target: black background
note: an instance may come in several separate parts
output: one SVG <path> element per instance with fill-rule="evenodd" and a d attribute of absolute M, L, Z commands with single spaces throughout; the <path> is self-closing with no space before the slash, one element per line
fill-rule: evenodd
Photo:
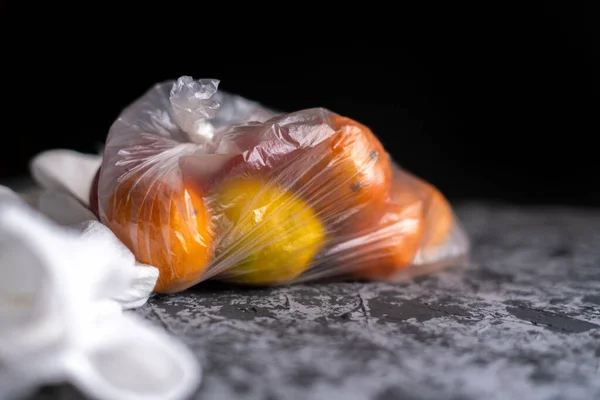
<path fill-rule="evenodd" d="M 387 8 L 362 4 L 356 8 L 303 3 L 281 3 L 266 10 L 244 10 L 230 2 L 195 10 L 159 2 L 126 14 L 122 7 L 92 6 L 86 9 L 40 9 L 29 4 L 6 1 L 1 6 L 3 96 L 0 161 L 0 180 L 27 175 L 27 161 L 40 150 L 62 147 L 91 153 L 100 147 L 108 129 L 121 109 L 158 81 L 184 76 L 220 78 L 222 88 L 286 111 L 323 106 L 369 125 L 401 165 L 435 184 L 453 200 L 482 198 L 513 203 L 549 203 L 600 206 L 600 185 L 598 177 L 598 63 L 597 30 L 591 9 L 549 5 L 526 8 L 480 8 L 431 5 L 410 8 L 396 4 Z"/>

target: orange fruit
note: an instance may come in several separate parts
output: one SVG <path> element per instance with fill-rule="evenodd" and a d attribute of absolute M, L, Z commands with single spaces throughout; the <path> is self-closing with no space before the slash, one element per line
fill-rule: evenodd
<path fill-rule="evenodd" d="M 358 277 L 377 280 L 389 278 L 397 271 L 408 267 L 414 258 L 421 244 L 424 230 L 423 209 L 423 203 L 411 192 L 406 192 L 399 186 L 395 185 L 392 189 L 388 203 L 384 206 L 384 213 L 380 220 L 369 228 L 364 229 L 356 234 L 359 245 L 354 251 L 355 256 L 350 258 L 352 263 L 349 267 L 355 270 Z"/>
<path fill-rule="evenodd" d="M 401 171 L 397 171 L 393 186 L 395 193 L 411 193 L 422 202 L 423 206 L 424 232 L 421 246 L 424 251 L 436 248 L 444 242 L 448 236 L 454 222 L 454 214 L 451 205 L 445 196 L 433 185 L 407 172 Z"/>
<path fill-rule="evenodd" d="M 454 215 L 450 204 L 444 195 L 435 187 L 429 185 L 430 194 L 428 207 L 426 211 L 425 222 L 425 235 L 423 244 L 423 248 L 427 250 L 438 247 L 447 239 L 454 221 Z"/>
<path fill-rule="evenodd" d="M 393 276 L 397 271 L 410 267 L 418 251 L 426 252 L 435 249 L 445 241 L 449 234 L 453 223 L 453 214 L 451 206 L 439 190 L 432 185 L 402 170 L 395 168 L 393 184 L 383 217 L 375 225 L 356 234 L 358 238 L 362 238 L 364 249 L 357 248 L 354 264 L 357 276 L 370 279 L 387 279 Z M 361 259 L 360 252 L 370 255 Z"/>
<path fill-rule="evenodd" d="M 212 248 L 212 233 L 209 226 L 210 217 L 200 193 L 183 185 L 180 178 L 167 175 L 158 179 L 155 175 L 145 176 L 140 173 L 130 175 L 125 181 L 118 183 L 115 190 L 105 204 L 105 223 L 134 254 L 139 262 L 155 266 L 160 272 L 154 291 L 158 293 L 173 293 L 189 288 L 201 279 L 210 260 Z"/>
<path fill-rule="evenodd" d="M 323 221 L 336 233 L 356 232 L 381 217 L 391 187 L 392 169 L 385 149 L 369 128 L 351 119 L 329 112 L 327 122 L 335 132 L 330 138 L 309 150 L 310 154 L 305 159 L 317 161 L 300 163 L 297 173 L 300 177 L 295 189 L 309 202 Z"/>

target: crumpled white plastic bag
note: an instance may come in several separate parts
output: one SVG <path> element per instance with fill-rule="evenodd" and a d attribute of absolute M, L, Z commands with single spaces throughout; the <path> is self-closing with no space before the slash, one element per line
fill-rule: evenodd
<path fill-rule="evenodd" d="M 141 269 L 131 261 L 124 264 L 123 260 L 134 256 L 101 224 L 92 220 L 61 226 L 32 208 L 17 195 L 6 188 L 0 189 L 0 314 L 0 399 L 9 399 L 26 394 L 40 385 L 68 381 L 93 398 L 111 400 L 185 399 L 195 390 L 201 380 L 201 369 L 196 359 L 182 343 L 133 315 L 123 313 L 122 305 L 137 306 L 140 297 L 131 291 Z"/>
<path fill-rule="evenodd" d="M 33 178 L 40 187 L 47 190 L 64 192 L 72 195 L 84 205 L 89 205 L 89 199 L 90 185 L 101 164 L 101 156 L 94 154 L 85 154 L 66 149 L 51 149 L 43 152 L 35 156 L 30 163 L 30 171 Z"/>
<path fill-rule="evenodd" d="M 153 289 L 158 278 L 158 270 L 154 267 L 137 262 L 132 252 L 104 225 L 100 223 L 96 217 L 89 209 L 89 194 L 91 183 L 101 161 L 101 155 L 84 154 L 64 149 L 47 150 L 34 157 L 30 164 L 31 174 L 42 189 L 27 194 L 23 197 L 33 207 L 59 225 L 70 227 L 79 233 L 81 238 L 91 243 L 99 250 L 107 254 L 111 254 L 113 258 L 111 262 L 124 268 L 134 267 L 135 278 L 131 282 L 131 286 L 115 299 L 126 309 L 142 306 L 152 294 Z"/>

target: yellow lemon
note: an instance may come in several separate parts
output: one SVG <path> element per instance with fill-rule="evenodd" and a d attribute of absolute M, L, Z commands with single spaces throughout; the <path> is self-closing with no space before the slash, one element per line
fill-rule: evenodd
<path fill-rule="evenodd" d="M 216 264 L 221 264 L 224 269 L 219 278 L 233 282 L 260 285 L 287 283 L 302 274 L 310 265 L 313 258 L 323 246 L 326 235 L 325 228 L 313 210 L 306 202 L 274 184 L 256 179 L 240 178 L 226 183 L 218 189 L 215 199 L 215 207 L 218 211 L 217 215 L 221 215 L 218 233 L 221 239 L 217 247 L 217 257 Z"/>

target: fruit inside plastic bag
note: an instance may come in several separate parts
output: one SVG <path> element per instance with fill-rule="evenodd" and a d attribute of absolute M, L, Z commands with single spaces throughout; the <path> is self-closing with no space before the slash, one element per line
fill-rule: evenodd
<path fill-rule="evenodd" d="M 391 280 L 408 278 L 456 263 L 468 256 L 469 242 L 447 199 L 434 186 L 403 170 L 392 160 L 375 135 L 367 126 L 323 108 L 316 108 L 287 113 L 274 111 L 247 99 L 217 90 L 219 81 L 183 78 L 158 84 L 129 106 L 114 123 L 107 138 L 102 165 L 91 194 L 99 216 L 132 251 L 141 262 L 157 267 L 161 271 L 155 292 L 166 293 L 183 290 L 203 280 L 218 279 L 242 284 L 275 285 L 333 277 L 341 278 Z"/>

